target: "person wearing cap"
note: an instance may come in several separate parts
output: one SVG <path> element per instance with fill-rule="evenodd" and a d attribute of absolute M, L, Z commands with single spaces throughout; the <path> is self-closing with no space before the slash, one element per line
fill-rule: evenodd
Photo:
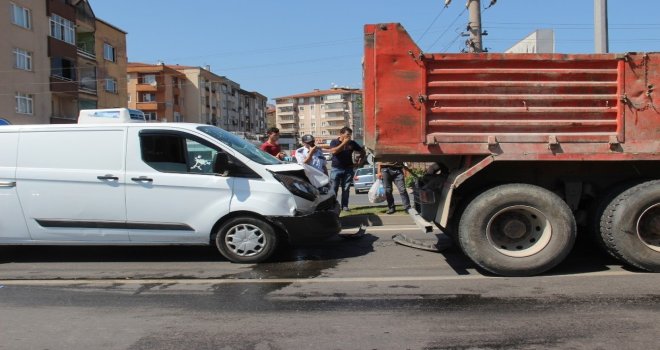
<path fill-rule="evenodd" d="M 319 147 L 315 145 L 315 140 L 313 136 L 309 134 L 305 134 L 307 135 L 302 136 L 301 141 L 303 143 L 303 147 L 298 148 L 295 153 L 295 158 L 298 164 L 307 164 L 317 169 L 327 175 L 326 159 L 322 151 Z"/>

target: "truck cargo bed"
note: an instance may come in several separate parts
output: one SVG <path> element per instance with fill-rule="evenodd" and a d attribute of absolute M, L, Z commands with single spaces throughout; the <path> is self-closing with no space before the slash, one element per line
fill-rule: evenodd
<path fill-rule="evenodd" d="M 504 54 L 498 53 L 462 54 L 422 53 L 400 24 L 365 25 L 364 92 L 365 124 L 365 145 L 380 159 L 433 159 L 440 155 L 491 155 L 500 160 L 660 160 L 660 98 L 655 90 L 660 82 L 660 53 L 596 54 Z"/>

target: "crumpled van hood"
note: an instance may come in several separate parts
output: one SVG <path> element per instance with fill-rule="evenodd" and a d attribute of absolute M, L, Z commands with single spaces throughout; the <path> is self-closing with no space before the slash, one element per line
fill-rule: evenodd
<path fill-rule="evenodd" d="M 313 167 L 306 164 L 301 165 L 293 163 L 282 163 L 284 164 L 267 165 L 263 166 L 268 170 L 276 173 L 287 172 L 304 171 L 304 173 L 314 187 L 319 188 L 325 186 L 329 184 L 329 177 L 322 172 Z"/>

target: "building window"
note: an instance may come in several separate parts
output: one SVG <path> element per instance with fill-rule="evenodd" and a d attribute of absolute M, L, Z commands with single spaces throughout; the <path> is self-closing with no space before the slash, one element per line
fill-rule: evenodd
<path fill-rule="evenodd" d="M 16 112 L 20 114 L 26 114 L 33 115 L 33 95 L 30 94 L 16 93 Z"/>
<path fill-rule="evenodd" d="M 299 103 L 302 103 L 300 104 L 305 103 L 305 99 L 303 98 L 299 98 Z"/>
<path fill-rule="evenodd" d="M 152 84 L 152 85 L 156 84 L 156 76 L 153 74 L 144 74 L 146 75 L 141 75 L 139 81 L 140 84 Z"/>
<path fill-rule="evenodd" d="M 303 111 L 304 109 L 303 105 L 302 107 L 301 105 L 299 108 L 300 111 Z"/>
<path fill-rule="evenodd" d="M 76 69 L 74 61 L 63 58 L 53 57 L 51 60 L 51 75 L 57 77 L 67 80 L 76 80 Z"/>
<path fill-rule="evenodd" d="M 50 19 L 50 36 L 55 38 L 66 42 L 70 44 L 75 45 L 75 25 L 70 21 L 55 14 L 53 14 Z"/>
<path fill-rule="evenodd" d="M 129 93 L 127 94 L 128 102 L 131 102 L 131 94 Z"/>
<path fill-rule="evenodd" d="M 313 121 L 311 124 L 312 129 L 313 127 L 314 129 L 316 125 Z"/>
<path fill-rule="evenodd" d="M 12 23 L 27 29 L 31 29 L 31 13 L 29 9 L 19 6 L 11 2 Z"/>
<path fill-rule="evenodd" d="M 145 93 L 141 95 L 143 96 L 142 97 L 141 102 L 154 102 L 156 99 L 156 95 L 152 93 Z"/>
<path fill-rule="evenodd" d="M 106 78 L 105 81 L 105 91 L 107 91 L 113 93 L 117 93 L 117 82 L 115 79 L 111 78 Z"/>
<path fill-rule="evenodd" d="M 147 122 L 152 121 L 156 121 L 158 120 L 156 112 L 144 112 L 145 118 L 145 119 Z"/>
<path fill-rule="evenodd" d="M 314 104 L 310 105 L 310 110 L 314 110 L 314 105 L 312 105 Z"/>
<path fill-rule="evenodd" d="M 300 123 L 300 127 L 299 125 L 300 128 L 304 128 L 304 123 Z"/>
<path fill-rule="evenodd" d="M 115 62 L 115 48 L 109 44 L 108 43 L 104 43 L 104 59 L 110 61 Z"/>
<path fill-rule="evenodd" d="M 29 71 L 32 70 L 32 53 L 21 49 L 15 48 L 13 51 L 15 58 L 15 68 Z"/>

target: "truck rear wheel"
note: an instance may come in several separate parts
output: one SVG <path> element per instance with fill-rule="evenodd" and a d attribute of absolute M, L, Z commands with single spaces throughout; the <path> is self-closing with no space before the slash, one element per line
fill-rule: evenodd
<path fill-rule="evenodd" d="M 601 218 L 601 234 L 606 248 L 613 254 L 632 266 L 649 271 L 660 272 L 660 180 L 653 180 L 634 186 L 625 191 L 612 200 L 605 210 Z"/>
<path fill-rule="evenodd" d="M 458 229 L 458 238 L 463 251 L 479 266 L 493 273 L 508 276 L 525 276 L 538 274 L 547 271 L 563 261 L 573 247 L 576 234 L 576 223 L 568 205 L 557 195 L 541 187 L 525 184 L 508 184 L 493 188 L 479 195 L 469 203 L 461 217 Z"/>
<path fill-rule="evenodd" d="M 272 226 L 268 223 L 262 220 L 251 217 L 237 217 L 229 220 L 222 225 L 215 237 L 215 243 L 217 248 L 223 256 L 232 262 L 239 263 L 258 263 L 267 260 L 274 252 L 277 246 L 277 236 Z"/>

